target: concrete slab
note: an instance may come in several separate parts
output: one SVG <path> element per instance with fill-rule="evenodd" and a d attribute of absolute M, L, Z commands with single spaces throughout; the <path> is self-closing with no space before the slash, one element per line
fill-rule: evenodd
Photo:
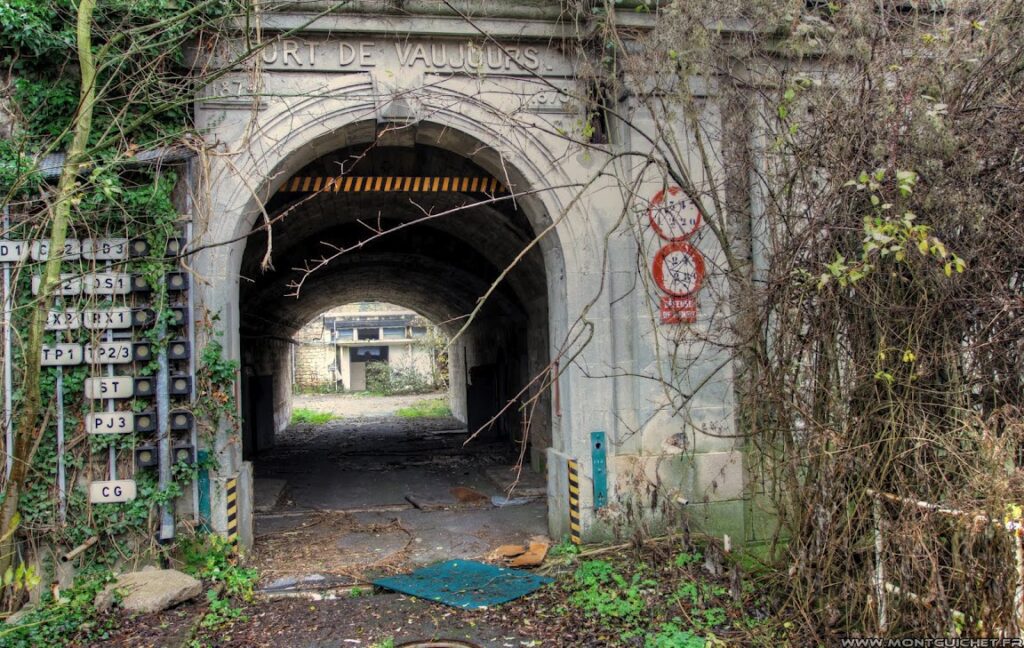
<path fill-rule="evenodd" d="M 283 479 L 255 478 L 253 486 L 254 490 L 254 510 L 259 513 L 268 512 L 274 509 L 278 502 L 287 484 L 287 480 Z"/>
<path fill-rule="evenodd" d="M 518 467 L 520 466 L 504 464 L 500 465 L 488 466 L 483 469 L 484 474 L 490 479 L 503 495 L 509 495 L 513 497 L 545 497 L 547 490 L 546 476 L 531 470 L 529 466 Z"/>
<path fill-rule="evenodd" d="M 344 562 L 356 566 L 389 560 L 407 547 L 411 541 L 410 533 L 399 531 L 369 532 L 355 532 L 344 535 L 337 541 L 336 546 Z"/>
<path fill-rule="evenodd" d="M 534 536 L 547 535 L 546 504 L 541 501 L 521 506 L 472 510 L 426 511 L 410 510 L 396 514 L 366 513 L 352 515 L 356 522 L 362 525 L 378 525 L 393 520 L 407 530 L 413 538 L 406 559 L 410 565 L 425 565 L 452 558 L 477 559 L 486 557 L 492 550 L 503 544 L 524 543 Z"/>
<path fill-rule="evenodd" d="M 401 571 L 453 558 L 482 559 L 501 544 L 522 543 L 547 532 L 547 505 L 544 497 L 516 506 L 494 507 L 490 498 L 507 494 L 495 479 L 512 480 L 511 461 L 514 455 L 509 448 L 463 446 L 466 433 L 452 434 L 430 423 L 418 428 L 407 420 L 379 418 L 291 429 L 283 438 L 289 440 L 255 462 L 259 483 L 269 486 L 287 482 L 287 490 L 271 512 L 258 515 L 255 556 L 268 579 L 281 579 L 314 573 L 362 578 Z M 525 470 L 513 495 L 522 496 L 521 487 L 543 495 L 543 477 Z"/>

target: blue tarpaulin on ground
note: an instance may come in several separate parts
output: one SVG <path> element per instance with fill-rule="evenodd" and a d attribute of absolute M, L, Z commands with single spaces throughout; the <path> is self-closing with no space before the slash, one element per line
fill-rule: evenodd
<path fill-rule="evenodd" d="M 510 601 L 530 593 L 551 582 L 551 578 L 535 575 L 525 571 L 465 560 L 450 560 L 425 567 L 408 574 L 374 580 L 374 584 L 383 588 L 465 609 L 477 609 L 492 606 Z"/>

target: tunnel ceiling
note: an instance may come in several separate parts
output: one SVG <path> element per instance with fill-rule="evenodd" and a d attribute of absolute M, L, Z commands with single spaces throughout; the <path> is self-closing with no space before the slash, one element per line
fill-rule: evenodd
<path fill-rule="evenodd" d="M 267 204 L 267 214 L 275 221 L 269 238 L 271 267 L 262 269 L 269 236 L 255 232 L 247 242 L 240 285 L 243 334 L 288 336 L 318 314 L 334 306 L 370 298 L 412 308 L 437 323 L 450 322 L 449 328 L 459 325 L 501 273 L 519 255 L 534 235 L 527 219 L 510 199 L 491 205 L 475 204 L 490 197 L 480 192 L 281 191 Z M 490 177 L 469 160 L 439 149 L 420 145 L 406 148 L 390 147 L 339 151 L 320 158 L 294 175 L 301 177 Z M 480 318 L 503 318 L 523 321 L 547 314 L 536 310 L 545 307 L 546 283 L 542 256 L 536 247 L 517 264 L 483 306 Z M 357 247 L 309 276 L 297 299 L 290 285 L 304 275 L 300 269 L 335 251 L 333 247 Z"/>

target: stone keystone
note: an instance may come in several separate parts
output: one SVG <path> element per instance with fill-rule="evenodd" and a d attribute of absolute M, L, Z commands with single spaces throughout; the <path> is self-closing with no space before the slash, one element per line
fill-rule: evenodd
<path fill-rule="evenodd" d="M 150 613 L 163 610 L 198 596 L 203 590 L 202 582 L 179 571 L 150 568 L 142 571 L 126 573 L 118 577 L 116 581 L 97 594 L 95 605 L 99 610 L 107 610 L 113 605 L 116 592 L 120 592 L 123 597 L 120 604 L 125 611 L 139 613 Z"/>

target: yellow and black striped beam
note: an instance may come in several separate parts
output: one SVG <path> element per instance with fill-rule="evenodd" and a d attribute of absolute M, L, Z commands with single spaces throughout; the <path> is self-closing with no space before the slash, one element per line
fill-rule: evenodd
<path fill-rule="evenodd" d="M 228 479 L 225 483 L 227 511 L 227 534 L 228 542 L 237 550 L 239 540 L 238 527 L 237 477 Z"/>
<path fill-rule="evenodd" d="M 582 544 L 581 534 L 580 511 L 579 496 L 580 498 L 579 469 L 578 464 L 575 460 L 569 459 L 568 464 L 569 509 L 570 527 L 570 539 L 572 543 L 578 545 Z"/>
<path fill-rule="evenodd" d="M 341 192 L 345 193 L 366 192 L 401 192 L 424 193 L 451 192 L 496 194 L 507 193 L 507 188 L 494 177 L 437 176 L 425 177 L 381 176 L 293 176 L 282 186 L 281 191 L 288 193 L 322 193 Z"/>

